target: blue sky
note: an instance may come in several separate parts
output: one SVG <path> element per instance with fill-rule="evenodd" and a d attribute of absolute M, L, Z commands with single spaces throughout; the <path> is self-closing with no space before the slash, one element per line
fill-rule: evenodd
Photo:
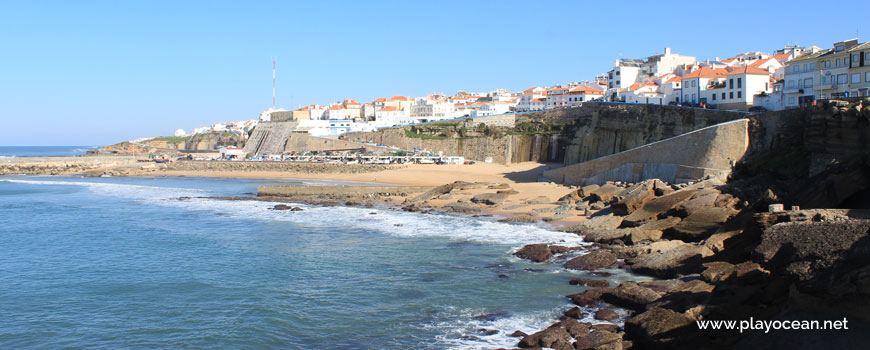
<path fill-rule="evenodd" d="M 822 20 L 812 12 L 817 2 L 731 2 L 721 8 L 695 1 L 649 3 L 566 1 L 430 1 L 360 2 L 306 1 L 302 2 L 218 1 L 0 1 L 0 119 L 3 129 L 0 145 L 102 145 L 139 137 L 171 134 L 177 127 L 187 129 L 216 122 L 252 119 L 271 105 L 271 57 L 278 56 L 278 106 L 289 109 L 308 103 L 327 104 L 347 97 L 363 102 L 394 95 L 417 96 L 432 92 L 488 91 L 503 87 L 514 91 L 532 86 L 583 80 L 608 70 L 616 57 L 642 58 L 672 46 L 673 52 L 705 58 L 726 57 L 745 51 L 771 52 L 789 42 L 826 47 L 841 39 L 870 36 L 870 21 Z M 839 9 L 870 9 L 865 1 L 842 1 L 833 6 Z"/>

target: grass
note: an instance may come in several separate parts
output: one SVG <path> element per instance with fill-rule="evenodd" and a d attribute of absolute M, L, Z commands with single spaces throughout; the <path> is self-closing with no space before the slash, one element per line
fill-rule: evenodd
<path fill-rule="evenodd" d="M 166 137 L 158 137 L 145 141 L 147 142 L 156 141 L 160 141 L 165 142 L 170 144 L 174 144 L 185 143 L 188 139 L 188 137 L 164 136 Z"/>
<path fill-rule="evenodd" d="M 441 134 L 437 135 L 425 134 L 418 134 L 410 130 L 405 130 L 405 133 L 406 137 L 410 138 L 431 139 L 437 139 L 439 140 L 448 138 L 446 137 L 448 136 Z"/>

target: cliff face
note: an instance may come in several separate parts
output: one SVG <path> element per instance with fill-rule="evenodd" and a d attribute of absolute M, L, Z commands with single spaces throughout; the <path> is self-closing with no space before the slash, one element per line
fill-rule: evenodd
<path fill-rule="evenodd" d="M 422 126 L 390 128 L 374 132 L 347 134 L 348 139 L 379 143 L 406 149 L 420 148 L 451 155 L 458 155 L 477 160 L 489 158 L 498 163 L 506 163 L 532 161 L 545 162 L 563 162 L 568 165 L 616 153 L 712 125 L 745 117 L 745 113 L 712 110 L 650 105 L 590 103 L 578 108 L 519 114 L 512 121 L 499 116 L 477 118 L 468 121 L 432 123 L 433 127 Z M 481 124 L 487 124 L 489 133 L 479 130 Z"/>

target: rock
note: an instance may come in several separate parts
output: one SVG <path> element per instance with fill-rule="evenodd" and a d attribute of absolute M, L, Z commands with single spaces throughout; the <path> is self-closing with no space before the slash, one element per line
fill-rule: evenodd
<path fill-rule="evenodd" d="M 622 195 L 623 198 L 619 200 L 611 206 L 614 214 L 624 216 L 633 212 L 641 207 L 652 199 L 656 197 L 653 180 L 647 180 L 634 185 L 625 190 Z"/>
<path fill-rule="evenodd" d="M 594 279 L 574 278 L 569 281 L 569 284 L 573 285 L 577 285 L 593 287 L 599 288 L 602 287 L 608 287 L 610 283 L 606 280 Z"/>
<path fill-rule="evenodd" d="M 525 337 L 519 342 L 518 346 L 522 348 L 526 348 L 539 346 L 544 347 L 552 347 L 553 344 L 560 340 L 568 342 L 572 339 L 571 335 L 562 326 L 548 328 Z"/>
<path fill-rule="evenodd" d="M 596 289 L 591 289 L 578 293 L 566 296 L 571 299 L 574 304 L 581 306 L 585 306 L 594 304 L 599 301 L 603 293 L 610 289 L 608 288 L 594 288 Z"/>
<path fill-rule="evenodd" d="M 524 337 L 529 335 L 519 330 L 517 330 L 515 331 L 508 336 L 513 337 Z"/>
<path fill-rule="evenodd" d="M 567 194 L 561 197 L 556 201 L 560 203 L 565 203 L 572 204 L 577 202 L 581 200 L 581 198 L 578 193 L 578 191 L 572 191 Z M 549 203 L 549 201 L 546 202 L 540 203 L 539 204 Z M 541 196 L 545 199 L 546 197 Z M 542 197 L 537 197 L 540 198 Z"/>
<path fill-rule="evenodd" d="M 500 222 L 511 223 L 534 223 L 540 221 L 536 217 L 528 215 L 515 215 L 513 216 L 497 220 Z"/>
<path fill-rule="evenodd" d="M 305 209 L 298 207 L 294 207 L 289 210 L 293 212 L 299 211 L 303 211 Z"/>
<path fill-rule="evenodd" d="M 617 198 L 625 189 L 611 184 L 605 184 L 594 189 L 586 190 L 588 186 L 581 188 L 578 193 L 584 200 L 588 200 L 590 202 L 601 202 L 607 204 L 616 200 Z"/>
<path fill-rule="evenodd" d="M 570 341 L 566 341 L 561 339 L 558 339 L 551 347 L 552 349 L 557 350 L 572 350 L 574 349 L 573 345 L 571 345 Z"/>
<path fill-rule="evenodd" d="M 445 194 L 448 194 L 452 191 L 464 182 L 455 182 L 453 183 L 447 184 L 436 187 L 417 196 L 409 200 L 411 203 L 418 202 L 427 201 Z"/>
<path fill-rule="evenodd" d="M 671 186 L 664 182 L 658 179 L 654 179 L 653 182 L 653 188 L 656 196 L 662 196 L 671 193 L 675 191 Z"/>
<path fill-rule="evenodd" d="M 510 187 L 508 184 L 504 183 L 500 183 L 496 184 L 490 185 L 486 188 L 491 189 L 509 189 Z"/>
<path fill-rule="evenodd" d="M 658 307 L 673 310 L 677 312 L 684 313 L 694 306 L 707 304 L 711 298 L 715 286 L 700 280 L 695 280 L 686 282 L 668 290 L 666 294 L 659 299 L 648 306 L 650 308 Z"/>
<path fill-rule="evenodd" d="M 583 312 L 577 307 L 573 307 L 570 309 L 565 311 L 563 314 L 568 317 L 576 319 L 581 319 L 585 318 L 586 314 Z"/>
<path fill-rule="evenodd" d="M 402 208 L 403 211 L 410 212 L 419 212 L 422 210 L 414 204 L 410 204 L 403 207 Z"/>
<path fill-rule="evenodd" d="M 583 233 L 583 237 L 585 241 L 589 242 L 604 243 L 612 243 L 616 241 L 620 241 L 627 237 L 632 233 L 631 229 L 607 229 L 605 230 L 587 230 Z M 580 228 L 582 230 L 584 229 Z"/>
<path fill-rule="evenodd" d="M 456 213 L 467 214 L 473 214 L 482 212 L 480 208 L 472 205 L 461 203 L 450 203 L 444 206 L 444 208 L 447 211 Z"/>
<path fill-rule="evenodd" d="M 616 263 L 617 257 L 612 252 L 605 250 L 596 250 L 586 254 L 572 259 L 568 261 L 563 265 L 565 268 L 579 270 L 594 270 L 610 266 Z"/>
<path fill-rule="evenodd" d="M 519 194 L 519 192 L 513 189 L 509 189 L 505 190 L 499 190 L 495 193 L 500 194 L 502 194 L 510 196 L 511 195 Z"/>
<path fill-rule="evenodd" d="M 737 213 L 730 208 L 710 207 L 708 208 L 698 209 L 672 228 L 676 236 L 686 241 L 698 241 L 708 237 L 732 216 Z"/>
<path fill-rule="evenodd" d="M 545 196 L 540 196 L 529 199 L 528 198 L 525 202 L 528 204 L 548 204 L 552 203 L 552 200 Z"/>
<path fill-rule="evenodd" d="M 656 241 L 662 239 L 663 232 L 658 230 L 644 230 L 640 228 L 630 228 L 629 242 L 632 244 L 638 244 L 645 241 Z"/>
<path fill-rule="evenodd" d="M 640 311 L 646 309 L 646 305 L 658 300 L 662 295 L 648 288 L 639 285 L 633 282 L 625 282 L 616 287 L 608 290 L 602 294 L 601 299 L 609 303 L 617 306 Z"/>
<path fill-rule="evenodd" d="M 498 330 L 482 328 L 481 328 L 476 331 L 482 335 L 486 335 L 486 336 L 498 334 L 499 332 Z"/>
<path fill-rule="evenodd" d="M 594 331 L 589 334 L 578 339 L 575 343 L 575 349 L 579 350 L 592 349 L 621 349 L 622 338 L 620 335 L 606 331 Z M 615 345 L 608 346 L 613 343 Z"/>
<path fill-rule="evenodd" d="M 759 264 L 752 262 L 744 262 L 736 265 L 725 262 L 712 262 L 704 264 L 705 269 L 701 274 L 701 278 L 706 282 L 715 284 L 726 283 L 752 284 L 767 281 L 770 274 L 769 271 L 763 269 Z"/>
<path fill-rule="evenodd" d="M 479 204 L 492 205 L 499 205 L 503 203 L 507 198 L 507 194 L 491 193 L 484 193 L 473 196 L 471 199 L 471 202 Z"/>
<path fill-rule="evenodd" d="M 638 229 L 642 230 L 659 231 L 664 231 L 669 229 L 673 227 L 677 224 L 683 220 L 679 217 L 671 216 L 666 218 L 665 218 L 648 222 L 638 227 Z"/>
<path fill-rule="evenodd" d="M 277 204 L 270 208 L 268 209 L 275 210 L 291 210 L 293 207 L 289 205 L 281 204 Z"/>
<path fill-rule="evenodd" d="M 590 325 L 587 323 L 582 323 L 576 320 L 576 318 L 567 318 L 561 321 L 562 328 L 563 326 L 573 338 L 577 338 L 586 335 L 590 329 Z"/>
<path fill-rule="evenodd" d="M 763 266 L 776 274 L 785 276 L 796 285 L 798 290 L 808 293 L 825 291 L 832 294 L 847 294 L 859 291 L 870 292 L 870 287 L 861 285 L 861 279 L 854 278 L 862 266 L 866 266 L 870 256 L 870 220 L 858 219 L 800 223 L 782 223 L 774 225 L 763 232 L 761 243 L 755 248 L 754 255 Z"/>
<path fill-rule="evenodd" d="M 558 212 L 553 215 L 546 217 L 543 218 L 543 221 L 547 222 L 551 222 L 556 221 L 570 217 L 575 215 L 567 212 Z"/>
<path fill-rule="evenodd" d="M 601 309 L 596 312 L 594 316 L 595 319 L 598 320 L 610 321 L 615 319 L 618 318 L 618 314 L 613 310 L 609 309 Z"/>
<path fill-rule="evenodd" d="M 515 251 L 514 255 L 521 258 L 530 260 L 534 262 L 544 262 L 549 260 L 552 254 L 547 244 L 530 244 L 524 246 L 516 252 Z"/>
<path fill-rule="evenodd" d="M 601 323 L 590 326 L 592 330 L 607 331 L 615 333 L 619 332 L 620 327 L 614 324 L 608 323 Z"/>
<path fill-rule="evenodd" d="M 666 309 L 654 307 L 626 321 L 625 326 L 625 330 L 626 334 L 631 335 L 631 339 L 649 345 L 657 344 L 656 348 L 660 348 L 678 338 L 682 335 L 692 332 L 697 332 L 697 329 L 692 319 L 681 313 Z"/>
<path fill-rule="evenodd" d="M 588 232 L 611 230 L 617 229 L 621 224 L 623 220 L 623 217 L 607 214 L 609 215 L 600 215 L 589 219 L 581 223 L 576 227 L 577 233 L 584 234 Z"/>
<path fill-rule="evenodd" d="M 656 220 L 659 216 L 667 213 L 685 201 L 689 200 L 698 190 L 690 187 L 659 197 L 654 198 L 648 202 L 640 209 L 633 212 L 624 218 L 623 223 L 626 227 L 635 227 L 640 226 L 648 222 Z"/>
<path fill-rule="evenodd" d="M 557 245 L 550 245 L 548 248 L 552 254 L 560 254 L 572 251 L 581 250 L 585 249 L 583 248 L 585 247 L 578 246 L 568 247 Z"/>
<path fill-rule="evenodd" d="M 684 243 L 680 241 L 661 241 L 655 243 L 664 243 L 661 250 L 654 250 L 633 259 L 634 263 L 630 266 L 634 272 L 651 275 L 662 278 L 671 278 L 681 273 L 686 273 L 693 270 L 699 266 L 703 257 L 713 254 L 705 247 L 689 243 Z"/>

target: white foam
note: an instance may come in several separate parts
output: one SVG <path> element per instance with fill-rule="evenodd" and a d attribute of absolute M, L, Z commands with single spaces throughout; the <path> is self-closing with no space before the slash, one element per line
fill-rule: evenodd
<path fill-rule="evenodd" d="M 92 181 L 72 181 L 5 179 L 0 181 L 29 184 L 85 186 L 96 194 L 143 200 L 150 204 L 175 207 L 185 210 L 201 210 L 215 212 L 231 218 L 243 220 L 263 220 L 289 222 L 312 227 L 350 227 L 370 230 L 401 237 L 444 237 L 449 239 L 512 245 L 515 249 L 524 244 L 535 243 L 557 243 L 575 245 L 585 244 L 577 234 L 554 231 L 540 226 L 500 223 L 494 220 L 441 214 L 420 214 L 388 209 L 349 207 L 338 206 L 326 207 L 298 205 L 306 210 L 297 212 L 269 210 L 277 203 L 257 201 L 233 201 L 203 198 L 193 198 L 179 202 L 178 197 L 192 197 L 208 195 L 205 190 L 115 183 Z"/>
<path fill-rule="evenodd" d="M 441 334 L 436 337 L 437 346 L 452 349 L 479 349 L 514 348 L 521 338 L 509 336 L 517 330 L 530 334 L 543 329 L 555 322 L 564 307 L 560 307 L 549 311 L 519 314 L 493 320 L 484 320 L 474 319 L 473 315 L 480 314 L 479 310 L 464 309 L 458 310 L 449 307 L 445 313 L 448 319 L 423 326 L 424 328 L 433 329 Z M 481 329 L 498 331 L 490 335 L 481 334 Z"/>

